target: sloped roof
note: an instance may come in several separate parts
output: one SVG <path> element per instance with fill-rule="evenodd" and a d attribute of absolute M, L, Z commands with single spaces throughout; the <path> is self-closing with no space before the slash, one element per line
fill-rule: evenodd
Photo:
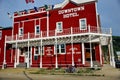
<path fill-rule="evenodd" d="M 69 3 L 69 1 L 75 2 L 77 4 L 88 3 L 86 2 L 98 1 L 96 0 L 64 0 L 64 2 L 59 4 L 57 4 L 53 7 L 56 8 L 60 8 L 64 6 Z"/>

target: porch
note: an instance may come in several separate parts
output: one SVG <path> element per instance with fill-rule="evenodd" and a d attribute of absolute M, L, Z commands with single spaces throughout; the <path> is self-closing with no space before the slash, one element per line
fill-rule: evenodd
<path fill-rule="evenodd" d="M 66 44 L 70 43 L 72 48 L 71 61 L 71 65 L 73 66 L 75 65 L 74 58 L 74 49 L 73 44 L 76 43 L 81 43 L 82 45 L 82 64 L 85 64 L 86 60 L 85 62 L 85 54 L 84 47 L 85 49 L 84 45 L 85 43 L 89 43 L 90 45 L 89 44 L 90 52 L 89 50 L 90 54 L 90 63 L 89 61 L 90 65 L 88 66 L 92 67 L 94 66 L 93 63 L 94 63 L 92 59 L 92 43 L 99 43 L 100 51 L 100 63 L 102 66 L 102 58 L 101 54 L 102 55 L 101 47 L 103 36 L 105 39 L 106 40 L 102 42 L 106 43 L 109 42 L 109 44 L 106 44 L 111 46 L 109 49 L 111 49 L 111 54 L 110 52 L 111 56 L 111 65 L 113 65 L 114 60 L 113 60 L 114 58 L 112 46 L 112 36 L 111 33 L 112 35 L 112 30 L 110 29 L 103 28 L 91 26 L 88 26 L 88 29 L 84 30 L 80 30 L 79 28 L 72 28 L 72 27 L 67 29 L 63 29 L 63 31 L 61 32 L 57 32 L 56 30 L 52 30 L 48 32 L 44 31 L 41 31 L 41 33 L 36 35 L 34 34 L 36 33 L 29 33 L 29 32 L 26 34 L 24 34 L 21 36 L 18 35 L 6 36 L 5 40 L 6 42 L 5 46 L 7 44 L 12 44 L 12 47 L 16 49 L 15 55 L 16 57 L 15 56 L 14 68 L 16 68 L 17 64 L 16 65 L 17 61 L 17 51 L 18 53 L 17 49 L 19 49 L 21 47 L 28 47 L 28 53 L 27 55 L 30 59 L 30 47 L 35 46 L 39 46 L 41 47 L 47 45 L 55 45 L 55 60 L 54 64 L 55 68 L 58 68 L 59 63 L 58 60 L 58 54 L 56 54 L 57 52 L 57 44 L 61 44 L 65 43 Z M 43 67 L 42 62 L 43 64 L 42 59 L 42 53 L 40 53 L 40 63 L 39 61 L 40 66 L 38 67 L 42 68 Z M 27 68 L 31 67 L 30 66 L 30 62 L 28 58 L 27 64 Z M 42 52 L 42 47 L 41 50 Z M 6 54 L 5 52 L 4 54 Z M 5 50 L 6 52 L 6 49 Z"/>

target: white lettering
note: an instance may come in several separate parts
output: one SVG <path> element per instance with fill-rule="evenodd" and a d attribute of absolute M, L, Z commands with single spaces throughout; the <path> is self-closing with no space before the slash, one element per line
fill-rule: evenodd
<path fill-rule="evenodd" d="M 62 14 L 73 13 L 75 12 L 84 10 L 84 6 L 82 6 L 80 7 L 72 8 L 63 10 L 59 10 L 58 13 L 58 14 Z"/>
<path fill-rule="evenodd" d="M 75 13 L 71 13 L 69 14 L 65 14 L 64 13 L 63 18 L 67 18 L 79 16 L 79 14 Z"/>

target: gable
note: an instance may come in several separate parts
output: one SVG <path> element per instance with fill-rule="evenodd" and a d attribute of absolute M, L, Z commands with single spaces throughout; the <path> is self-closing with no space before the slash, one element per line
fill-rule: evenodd
<path fill-rule="evenodd" d="M 97 0 L 64 0 L 64 2 L 59 4 L 56 4 L 54 7 L 54 9 L 61 8 L 65 7 L 67 4 L 72 3 L 77 5 L 78 4 L 79 5 L 80 4 L 92 2 L 97 2 Z"/>
<path fill-rule="evenodd" d="M 65 9 L 72 8 L 77 6 L 77 4 L 71 1 L 70 2 L 63 6 L 62 9 Z"/>

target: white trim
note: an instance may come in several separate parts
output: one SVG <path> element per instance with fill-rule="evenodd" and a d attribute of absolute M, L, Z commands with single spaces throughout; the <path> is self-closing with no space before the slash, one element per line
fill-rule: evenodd
<path fill-rule="evenodd" d="M 69 3 L 69 1 L 75 2 L 77 4 L 81 4 L 91 2 L 96 1 L 98 0 L 63 0 L 65 1 L 59 4 L 56 4 L 54 8 L 62 8 Z"/>
<path fill-rule="evenodd" d="M 63 22 L 61 21 L 57 22 L 56 23 L 56 27 L 57 33 L 59 33 L 63 32 Z M 58 26 L 59 22 L 61 24 L 61 28 L 60 30 Z"/>
<path fill-rule="evenodd" d="M 87 28 L 87 22 L 86 18 L 83 18 L 79 19 L 79 22 L 80 30 L 86 30 Z M 81 23 L 82 20 L 85 20 L 85 29 L 82 29 L 81 26 L 82 26 Z"/>
<path fill-rule="evenodd" d="M 96 14 L 96 15 L 97 27 L 97 28 L 101 27 L 97 24 L 101 24 L 98 22 L 98 15 L 97 6 L 97 2 L 95 2 Z"/>
<path fill-rule="evenodd" d="M 36 12 L 27 14 L 15 16 L 13 17 L 16 18 L 27 16 L 38 14 L 47 12 L 45 11 L 41 11 L 43 12 Z"/>

